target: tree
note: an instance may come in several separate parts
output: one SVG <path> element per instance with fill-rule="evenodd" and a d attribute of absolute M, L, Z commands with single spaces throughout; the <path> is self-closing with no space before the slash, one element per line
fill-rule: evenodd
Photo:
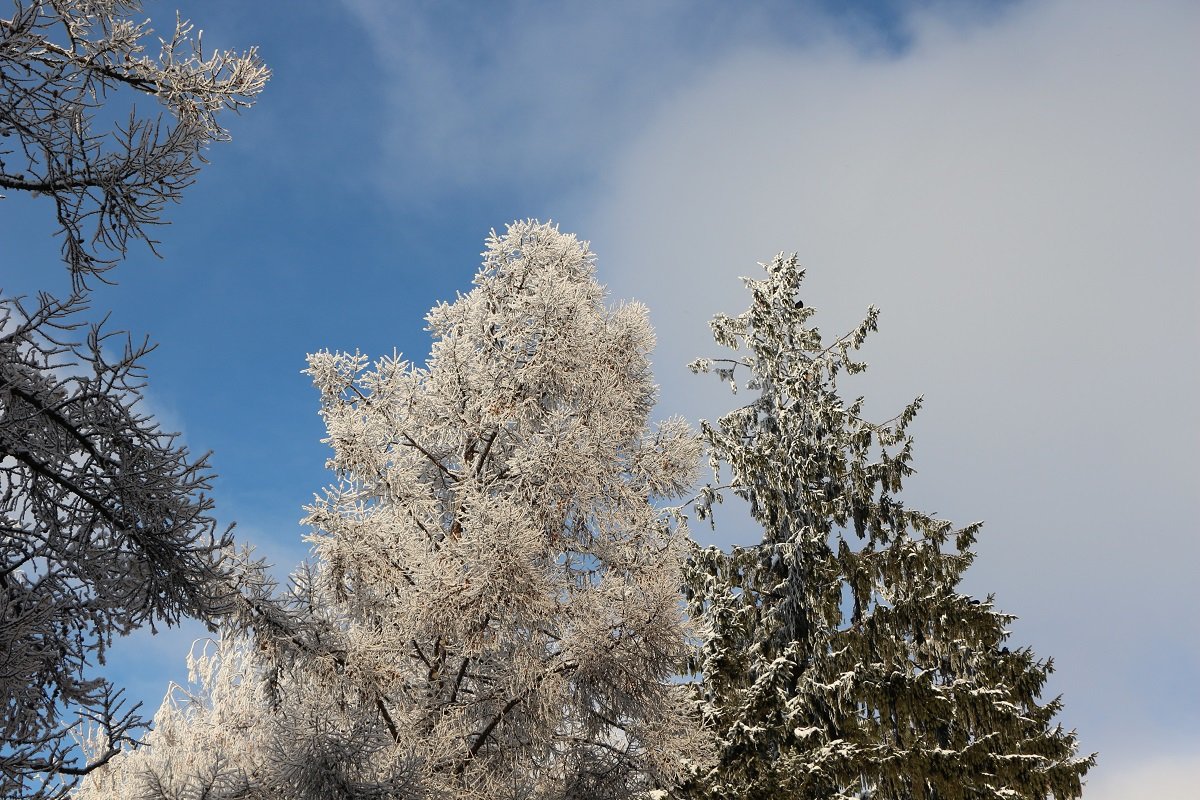
<path fill-rule="evenodd" d="M 194 459 L 141 410 L 144 356 L 150 351 L 93 326 L 85 342 L 78 341 L 88 277 L 101 276 L 124 255 L 132 238 L 154 245 L 147 229 L 195 177 L 208 144 L 228 137 L 216 120 L 221 110 L 247 107 L 269 76 L 255 54 L 204 53 L 189 24 L 181 21 L 156 58 L 145 54 L 149 25 L 128 19 L 141 5 L 123 0 L 13 0 L 11 17 L 0 19 L 0 190 L 52 197 L 75 292 L 64 301 L 43 294 L 29 309 L 17 298 L 0 298 L 0 722 L 0 795 L 17 798 L 60 798 L 77 778 L 107 762 L 145 724 L 106 679 L 91 673 L 113 638 L 148 623 L 174 624 L 184 615 L 271 628 L 288 620 L 266 600 L 270 590 L 260 565 L 233 554 L 228 530 L 218 530 L 207 493 L 213 478 L 205 457 Z M 122 115 L 117 104 L 150 95 L 164 111 L 156 116 Z M 87 725 L 95 726 L 89 759 L 73 743 Z"/>
<path fill-rule="evenodd" d="M 252 800 L 299 796 L 300 787 L 294 785 L 286 788 L 268 785 L 271 778 L 287 770 L 268 766 L 274 740 L 284 732 L 265 687 L 262 656 L 247 638 L 227 634 L 215 642 L 197 642 L 187 657 L 190 681 L 186 686 L 171 684 L 163 704 L 155 716 L 153 730 L 144 736 L 144 746 L 134 749 L 128 745 L 103 768 L 90 773 L 76 789 L 74 797 L 113 800 L 145 800 L 149 798 L 170 798 L 174 800 L 222 800 L 229 798 Z M 102 736 L 84 740 L 84 748 L 102 748 L 107 744 Z M 342 796 L 335 790 L 327 793 L 313 792 L 306 796 L 317 798 Z"/>
<path fill-rule="evenodd" d="M 857 330 L 829 344 L 808 323 L 814 312 L 796 296 L 803 275 L 794 256 L 766 264 L 767 278 L 746 281 L 754 300 L 749 310 L 737 317 L 717 316 L 711 324 L 717 343 L 745 354 L 695 362 L 692 368 L 734 383 L 744 370 L 753 400 L 701 430 L 716 468 L 727 467 L 729 487 L 707 486 L 699 499 L 700 516 L 708 516 L 725 487 L 746 500 L 764 535 L 761 544 L 724 553 L 714 547 L 698 553 L 687 576 L 690 607 L 708 631 L 694 668 L 702 717 L 719 738 L 719 765 L 685 787 L 684 796 L 699 798 L 938 798 L 1076 798 L 1094 757 L 1077 758 L 1075 735 L 1052 723 L 1061 701 L 1039 699 L 1052 663 L 1037 660 L 1030 649 L 1005 646 L 1011 616 L 956 590 L 963 572 L 970 565 L 979 523 L 956 529 L 950 523 L 906 507 L 898 497 L 912 464 L 913 441 L 907 430 L 921 403 L 919 398 L 886 424 L 873 424 L 861 418 L 862 398 L 846 405 L 839 393 L 837 377 L 866 369 L 851 357 L 877 325 L 874 307 Z"/>
<path fill-rule="evenodd" d="M 684 531 L 672 528 L 658 502 L 681 495 L 693 481 L 700 445 L 686 424 L 673 419 L 653 428 L 646 423 L 656 396 L 647 358 L 654 341 L 643 307 L 633 304 L 606 311 L 587 246 L 549 226 L 524 221 L 489 239 L 473 292 L 433 309 L 427 319 L 435 340 L 426 368 L 415 367 L 393 355 L 369 365 L 360 353 L 310 355 L 308 371 L 319 389 L 337 483 L 308 508 L 317 565 L 295 580 L 296 606 L 307 610 L 305 641 L 270 636 L 224 645 L 226 658 L 267 651 L 223 685 L 267 685 L 277 704 L 241 730 L 221 729 L 222 753 L 237 752 L 222 769 L 179 740 L 211 741 L 224 704 L 248 702 L 250 688 L 224 693 L 215 683 L 199 687 L 197 707 L 180 702 L 163 708 L 171 730 L 197 733 L 151 734 L 148 751 L 129 751 L 88 780 L 81 797 L 112 798 L 120 785 L 170 798 L 193 787 L 237 787 L 241 797 L 629 798 L 677 781 L 691 763 L 703 761 L 703 736 L 693 728 L 683 688 L 670 680 L 683 666 L 688 632 L 679 600 Z"/>
<path fill-rule="evenodd" d="M 199 34 L 192 38 L 192 24 L 180 19 L 154 58 L 146 52 L 153 30 L 129 17 L 141 10 L 138 0 L 14 0 L 12 16 L 0 19 L 0 189 L 52 197 L 63 242 L 63 254 L 77 290 L 88 277 L 101 275 L 123 257 L 131 240 L 142 240 L 153 249 L 149 228 L 157 223 L 167 201 L 177 201 L 199 170 L 208 144 L 229 138 L 216 119 L 222 108 L 237 110 L 250 105 L 270 75 L 253 48 L 246 53 L 212 52 L 206 58 Z M 166 113 L 141 117 L 131 99 L 152 96 Z M 115 107 L 124 95 L 131 98 L 127 119 Z"/>
<path fill-rule="evenodd" d="M 74 340 L 80 301 L 56 302 L 45 296 L 30 312 L 14 299 L 0 304 L 0 532 L 0 793 L 7 797 L 53 796 L 115 754 L 143 723 L 134 710 L 124 710 L 111 682 L 90 672 L 114 637 L 146 624 L 175 623 L 184 615 L 214 621 L 237 611 L 235 579 L 245 567 L 230 556 L 230 531 L 218 529 L 207 492 L 213 479 L 205 457 L 194 459 L 139 408 L 143 376 L 139 363 L 149 349 L 126 341 L 114 358 L 104 353 L 116 340 L 93 327 L 84 345 Z M 72 749 L 79 718 L 102 729 L 106 743 L 84 764 Z"/>

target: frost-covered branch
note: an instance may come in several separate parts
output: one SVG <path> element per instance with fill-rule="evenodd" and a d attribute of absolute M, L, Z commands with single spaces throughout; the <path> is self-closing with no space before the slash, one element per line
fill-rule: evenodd
<path fill-rule="evenodd" d="M 175 624 L 183 616 L 213 620 L 234 614 L 244 565 L 230 554 L 230 531 L 217 528 L 208 491 L 213 478 L 205 457 L 194 458 L 141 410 L 142 360 L 151 349 L 93 327 L 83 343 L 76 341 L 83 300 L 57 301 L 44 296 L 30 308 L 16 298 L 0 299 L 0 552 L 0 744 L 0 785 L 10 797 L 39 797 L 52 790 L 28 790 L 37 775 L 76 777 L 96 769 L 143 724 L 135 709 L 123 710 L 108 681 L 91 673 L 113 638 L 146 624 Z M 105 730 L 106 750 L 86 763 L 70 739 L 80 718 Z"/>
<path fill-rule="evenodd" d="M 141 10 L 135 0 L 13 0 L 11 17 L 0 18 L 0 189 L 52 198 L 63 244 L 62 251 L 77 290 L 87 278 L 101 275 L 124 256 L 131 240 L 141 240 L 154 249 L 150 227 L 160 224 L 165 205 L 178 200 L 200 170 L 208 145 L 229 138 L 217 119 L 224 110 L 238 111 L 251 105 L 270 75 L 253 48 L 242 54 L 205 50 L 201 36 L 188 21 L 178 20 L 170 36 L 157 40 L 146 22 L 130 18 Z M 158 115 L 139 115 L 135 101 L 149 99 L 163 110 Z"/>

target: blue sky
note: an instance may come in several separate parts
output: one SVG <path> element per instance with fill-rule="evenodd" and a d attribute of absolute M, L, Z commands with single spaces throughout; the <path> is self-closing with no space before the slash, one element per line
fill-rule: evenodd
<path fill-rule="evenodd" d="M 1200 441 L 1196 314 L 1200 198 L 1199 11 L 1194 2 L 796 2 L 430 3 L 365 0 L 280 5 L 214 0 L 184 4 L 211 48 L 260 47 L 275 76 L 255 109 L 228 121 L 234 140 L 211 150 L 211 163 L 160 232 L 164 261 L 136 249 L 92 301 L 117 326 L 161 344 L 150 360 L 150 407 L 196 451 L 213 450 L 220 514 L 284 568 L 304 555 L 299 509 L 327 481 L 315 393 L 301 374 L 305 353 L 324 348 L 425 356 L 424 314 L 432 304 L 469 288 L 487 230 L 517 218 L 552 219 L 591 242 L 614 297 L 647 301 L 661 337 L 656 364 L 666 413 L 716 417 L 728 399 L 682 367 L 708 350 L 704 319 L 745 305 L 736 279 L 779 251 L 797 251 L 810 272 L 808 297 L 827 332 L 849 327 L 870 302 L 883 309 L 861 390 L 883 417 L 916 394 L 925 393 L 910 503 L 960 521 L 987 520 L 966 588 L 1019 615 L 1013 639 L 1057 660 L 1050 692 L 1065 694 L 1064 725 L 1078 727 L 1084 749 L 1102 751 L 1088 797 L 1181 796 L 1200 765 L 1200 635 L 1193 581 L 1200 550 L 1193 506 L 1200 480 L 1191 452 Z M 0 284 L 9 294 L 67 287 L 47 202 L 9 197 L 0 208 Z M 158 637 L 136 634 L 113 654 L 111 667 L 152 709 L 171 678 L 180 679 L 191 629 Z M 150 2 L 146 12 L 165 28 L 176 6 Z M 732 519 L 721 543 L 754 537 Z"/>

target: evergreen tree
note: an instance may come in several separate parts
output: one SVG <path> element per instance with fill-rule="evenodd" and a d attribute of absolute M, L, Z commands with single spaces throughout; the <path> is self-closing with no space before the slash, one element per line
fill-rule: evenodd
<path fill-rule="evenodd" d="M 874 425 L 861 418 L 862 397 L 847 405 L 839 394 L 838 377 L 866 369 L 852 357 L 876 325 L 875 308 L 853 332 L 828 344 L 808 323 L 814 312 L 796 296 L 803 276 L 795 258 L 779 256 L 766 266 L 766 280 L 745 279 L 754 299 L 748 311 L 736 317 L 718 315 L 711 324 L 717 344 L 740 351 L 737 358 L 700 360 L 690 366 L 735 384 L 745 372 L 745 388 L 757 393 L 752 401 L 702 429 L 715 470 L 727 467 L 730 485 L 703 489 L 697 504 L 702 519 L 725 488 L 744 498 L 763 531 L 762 543 L 724 553 L 714 547 L 697 553 L 686 581 L 691 610 L 707 629 L 693 669 L 703 720 L 718 735 L 718 766 L 681 790 L 686 797 L 755 800 L 857 798 L 954 800 L 1080 797 L 1082 778 L 1095 759 L 1076 757 L 1076 736 L 1052 722 L 1062 703 L 1039 701 L 1052 662 L 1038 660 L 1029 649 L 1006 647 L 1011 616 L 957 591 L 980 524 L 961 527 L 906 507 L 899 497 L 904 479 L 912 474 L 913 441 L 907 430 L 920 405 L 919 397 L 891 421 Z"/>

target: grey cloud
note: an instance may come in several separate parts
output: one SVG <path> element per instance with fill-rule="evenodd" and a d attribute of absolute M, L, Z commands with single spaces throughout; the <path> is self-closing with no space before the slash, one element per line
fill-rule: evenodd
<path fill-rule="evenodd" d="M 988 27 L 961 28 L 934 14 L 912 15 L 913 46 L 899 58 L 865 59 L 849 46 L 731 55 L 669 100 L 617 161 L 608 191 L 593 207 L 588 229 L 614 293 L 647 301 L 659 331 L 658 372 L 666 410 L 713 417 L 729 399 L 698 390 L 681 365 L 706 351 L 705 320 L 716 310 L 738 312 L 745 302 L 735 279 L 779 251 L 797 251 L 810 269 L 808 296 L 828 334 L 850 327 L 869 302 L 882 307 L 881 331 L 865 351 L 873 369 L 860 385 L 881 414 L 924 392 L 912 502 L 960 521 L 988 519 L 967 589 L 996 593 L 1001 607 L 1021 615 L 1015 640 L 1056 657 L 1060 672 L 1051 690 L 1067 692 L 1067 724 L 1079 724 L 1085 745 L 1130 753 L 1176 736 L 1200 738 L 1200 706 L 1189 684 L 1200 659 L 1193 574 L 1200 551 L 1192 506 L 1200 480 L 1192 450 L 1200 440 L 1196 362 L 1200 189 L 1200 119 L 1195 98 L 1197 8 L 1183 3 L 1058 3 L 1026 3 Z"/>

